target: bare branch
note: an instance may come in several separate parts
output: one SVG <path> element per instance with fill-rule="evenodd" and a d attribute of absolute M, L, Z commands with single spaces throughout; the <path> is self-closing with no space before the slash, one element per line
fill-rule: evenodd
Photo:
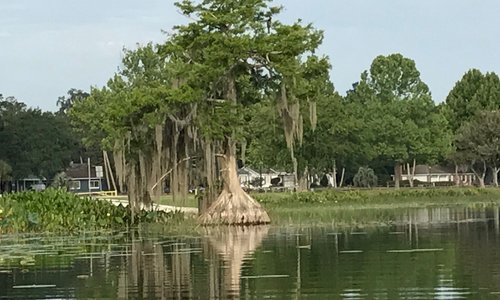
<path fill-rule="evenodd" d="M 153 191 L 163 179 L 170 174 L 173 170 L 175 168 L 180 164 L 186 161 L 190 160 L 194 158 L 196 158 L 196 156 L 192 156 L 194 157 L 188 157 L 181 160 L 176 163 L 176 165 L 167 172 L 161 176 L 159 180 L 152 186 L 151 191 L 152 193 Z"/>
<path fill-rule="evenodd" d="M 205 99 L 209 102 L 224 103 L 228 101 L 226 99 L 222 99 L 208 98 L 209 99 Z"/>

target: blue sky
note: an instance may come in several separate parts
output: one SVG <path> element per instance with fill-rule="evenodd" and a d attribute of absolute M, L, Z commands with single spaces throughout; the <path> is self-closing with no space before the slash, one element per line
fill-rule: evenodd
<path fill-rule="evenodd" d="M 274 2 L 286 6 L 280 19 L 290 22 L 299 18 L 314 23 L 316 27 L 325 31 L 325 39 L 320 51 L 330 57 L 333 67 L 331 76 L 337 90 L 343 95 L 377 56 L 398 52 L 416 61 L 423 80 L 429 85 L 436 102 L 441 102 L 455 83 L 471 67 L 500 74 L 500 0 L 473 1 L 469 0 L 382 0 L 378 1 L 360 0 L 278 0 Z M 103 86 L 120 65 L 123 47 L 132 48 L 138 43 L 161 42 L 165 37 L 160 30 L 168 30 L 174 25 L 188 20 L 177 12 L 171 0 L 0 0 L 0 92 L 5 96 L 14 96 L 31 106 L 36 106 L 46 110 L 55 110 L 57 98 L 73 87 L 88 90 L 90 86 Z"/>

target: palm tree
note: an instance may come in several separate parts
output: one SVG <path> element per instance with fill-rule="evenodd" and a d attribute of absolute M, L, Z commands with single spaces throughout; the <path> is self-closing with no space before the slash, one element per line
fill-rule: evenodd
<path fill-rule="evenodd" d="M 360 167 L 358 170 L 357 174 L 354 176 L 353 181 L 355 186 L 360 187 L 365 187 L 369 188 L 377 185 L 377 177 L 374 172 L 373 169 L 366 167 Z"/>
<path fill-rule="evenodd" d="M 57 174 L 56 174 L 51 185 L 52 187 L 57 188 L 66 189 L 66 191 L 69 187 L 69 178 L 66 174 L 65 172 L 61 172 Z"/>

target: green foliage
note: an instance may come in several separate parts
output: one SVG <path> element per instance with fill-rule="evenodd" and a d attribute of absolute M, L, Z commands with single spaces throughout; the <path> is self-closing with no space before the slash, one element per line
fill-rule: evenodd
<path fill-rule="evenodd" d="M 314 131 L 309 121 L 304 123 L 303 145 L 295 145 L 295 155 L 299 162 L 299 171 L 308 166 L 311 171 L 323 172 L 332 170 L 335 163 L 339 166 L 352 166 L 366 162 L 366 152 L 370 151 L 365 139 L 360 120 L 355 118 L 351 107 L 337 93 L 327 92 L 320 97 L 316 98 L 317 122 Z M 250 132 L 247 159 L 249 165 L 262 165 L 282 170 L 292 171 L 292 162 L 285 141 L 285 137 L 279 117 L 272 102 L 263 102 L 253 107 L 254 112 L 249 123 Z M 303 110 L 309 110 L 308 105 Z"/>
<path fill-rule="evenodd" d="M 377 185 L 377 177 L 374 172 L 373 169 L 366 167 L 360 167 L 357 172 L 353 179 L 354 186 L 359 187 L 363 187 L 368 188 L 373 187 Z"/>
<path fill-rule="evenodd" d="M 67 176 L 65 172 L 59 172 L 61 173 L 56 174 L 52 181 L 51 186 L 52 187 L 54 188 L 58 188 L 66 190 L 69 188 L 69 179 L 71 179 Z"/>
<path fill-rule="evenodd" d="M 47 178 L 51 178 L 58 172 L 64 169 L 69 163 L 74 152 L 77 140 L 73 134 L 66 119 L 61 115 L 48 112 L 43 112 L 38 109 L 26 108 L 25 104 L 20 102 L 13 98 L 8 98 L 4 100 L 0 98 L 0 139 L 2 142 L 0 149 L 0 159 L 13 166 L 12 175 L 13 179 L 20 179 L 30 175 L 43 176 Z"/>
<path fill-rule="evenodd" d="M 464 162 L 470 165 L 473 171 L 484 174 L 487 166 L 491 166 L 496 167 L 500 165 L 500 111 L 482 111 L 472 118 L 470 122 L 466 123 L 457 130 L 456 143 L 457 151 L 455 157 L 459 161 Z"/>
<path fill-rule="evenodd" d="M 67 96 L 62 96 L 58 98 L 57 103 L 56 103 L 59 108 L 59 113 L 63 114 L 67 114 L 73 105 L 78 102 L 85 100 L 89 95 L 90 94 L 86 92 L 79 89 L 72 88 L 68 91 Z"/>
<path fill-rule="evenodd" d="M 137 224 L 130 224 L 131 218 L 130 211 L 122 206 L 116 206 L 108 202 L 86 198 L 82 198 L 60 189 L 48 189 L 42 192 L 28 192 L 8 194 L 0 198 L 0 233 L 37 232 L 72 232 L 101 230 L 122 229 L 127 226 L 133 226 Z M 143 222 L 150 223 L 165 223 L 172 219 L 173 214 L 153 211 L 152 212 L 142 211 L 135 219 L 137 223 Z"/>
<path fill-rule="evenodd" d="M 388 163 L 411 161 L 415 159 L 419 162 L 436 162 L 450 152 L 451 136 L 447 129 L 447 121 L 434 104 L 427 86 L 420 78 L 420 74 L 413 60 L 405 58 L 399 53 L 387 56 L 378 56 L 373 62 L 369 72 L 364 72 L 359 83 L 355 84 L 353 90 L 348 92 L 346 99 L 355 109 L 353 110 L 357 118 L 363 122 L 362 127 L 366 140 L 365 144 L 372 149 L 365 152 L 378 162 L 384 161 Z"/>
<path fill-rule="evenodd" d="M 12 169 L 12 167 L 6 162 L 2 160 L 0 160 L 0 182 L 4 181 L 9 180 L 11 179 Z"/>
<path fill-rule="evenodd" d="M 264 178 L 260 177 L 256 178 L 255 178 L 251 181 L 248 183 L 253 187 L 261 187 L 264 182 Z"/>
<path fill-rule="evenodd" d="M 500 108 L 500 78 L 494 73 L 490 73 L 482 74 L 478 69 L 471 69 L 458 81 L 448 95 L 443 106 L 443 110 L 454 133 L 466 122 L 470 121 L 479 111 L 486 110 L 495 110 Z"/>

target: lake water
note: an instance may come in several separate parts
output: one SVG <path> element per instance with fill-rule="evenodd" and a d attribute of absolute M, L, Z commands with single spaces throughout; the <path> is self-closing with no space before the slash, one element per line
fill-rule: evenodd
<path fill-rule="evenodd" d="M 91 234 L 70 238 L 47 236 L 0 236 L 0 299 L 274 299 L 500 299 L 500 225 L 498 207 L 445 207 L 375 211 L 373 220 L 369 220 L 367 211 L 350 212 L 348 218 L 353 226 L 338 226 L 334 219 L 328 226 L 297 227 L 293 226 L 209 229 L 202 229 L 190 236 L 173 236 L 166 233 L 119 233 L 112 236 L 98 236 Z"/>

